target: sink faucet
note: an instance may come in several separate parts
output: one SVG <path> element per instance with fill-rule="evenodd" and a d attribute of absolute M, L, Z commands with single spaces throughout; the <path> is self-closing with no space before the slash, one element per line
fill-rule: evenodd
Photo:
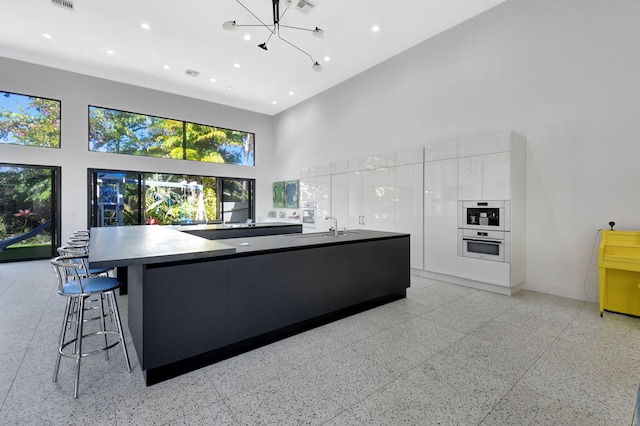
<path fill-rule="evenodd" d="M 334 236 L 337 237 L 338 237 L 338 233 L 337 218 L 332 216 L 333 217 L 325 217 L 325 220 L 330 220 L 332 221 L 332 225 L 330 229 L 329 230 L 334 232 Z"/>

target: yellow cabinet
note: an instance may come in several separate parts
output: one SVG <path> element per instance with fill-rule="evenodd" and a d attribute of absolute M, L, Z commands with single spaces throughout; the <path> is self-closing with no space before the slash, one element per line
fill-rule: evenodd
<path fill-rule="evenodd" d="M 602 238 L 598 253 L 599 265 L 599 304 L 601 317 L 604 310 L 626 314 L 640 316 L 640 231 L 610 231 L 602 231 Z"/>

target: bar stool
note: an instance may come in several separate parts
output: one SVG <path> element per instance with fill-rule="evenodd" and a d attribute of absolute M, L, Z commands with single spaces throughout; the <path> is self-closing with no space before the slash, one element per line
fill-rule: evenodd
<path fill-rule="evenodd" d="M 57 381 L 61 358 L 68 357 L 75 359 L 76 366 L 74 392 L 74 398 L 78 397 L 81 358 L 86 356 L 104 351 L 108 360 L 108 350 L 121 343 L 122 345 L 128 372 L 131 372 L 131 368 L 114 291 L 121 285 L 117 278 L 101 276 L 88 276 L 85 269 L 86 255 L 66 255 L 56 257 L 51 260 L 58 280 L 58 293 L 67 298 L 66 307 L 59 339 L 58 352 L 53 377 L 53 382 Z M 82 352 L 83 340 L 87 337 L 104 335 L 104 346 L 88 352 Z M 99 316 L 92 318 L 85 318 L 85 301 L 92 296 L 97 296 Z M 98 320 L 100 330 L 85 334 L 84 329 L 85 323 L 92 320 Z M 115 325 L 115 330 L 107 330 L 105 318 L 109 317 Z M 117 335 L 117 341 L 109 343 L 108 335 Z M 103 303 L 106 299 L 106 309 Z"/>

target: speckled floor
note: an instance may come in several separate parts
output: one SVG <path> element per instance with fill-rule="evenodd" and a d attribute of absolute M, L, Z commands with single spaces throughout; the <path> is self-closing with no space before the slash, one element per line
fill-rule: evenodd
<path fill-rule="evenodd" d="M 83 362 L 79 399 L 73 400 L 72 360 L 63 360 L 58 384 L 51 383 L 58 331 L 65 303 L 55 290 L 55 275 L 47 261 L 0 264 L 0 425 L 153 425 L 525 425 L 632 425 L 640 371 L 640 319 L 607 313 L 600 319 L 597 305 L 528 291 L 507 297 L 414 277 L 407 298 L 330 324 L 151 387 L 145 387 L 132 343 L 128 342 L 133 372 L 127 374 L 119 347 L 111 353 L 109 362 L 102 356 L 89 357 Z M 126 324 L 126 296 L 120 298 L 120 307 Z"/>

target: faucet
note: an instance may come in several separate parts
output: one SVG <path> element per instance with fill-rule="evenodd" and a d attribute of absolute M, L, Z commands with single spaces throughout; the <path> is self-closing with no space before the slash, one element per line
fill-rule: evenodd
<path fill-rule="evenodd" d="M 332 221 L 332 225 L 330 229 L 329 230 L 334 232 L 334 237 L 338 237 L 338 233 L 337 218 L 332 216 L 333 217 L 327 217 L 329 216 L 325 217 L 325 220 L 330 220 Z"/>

